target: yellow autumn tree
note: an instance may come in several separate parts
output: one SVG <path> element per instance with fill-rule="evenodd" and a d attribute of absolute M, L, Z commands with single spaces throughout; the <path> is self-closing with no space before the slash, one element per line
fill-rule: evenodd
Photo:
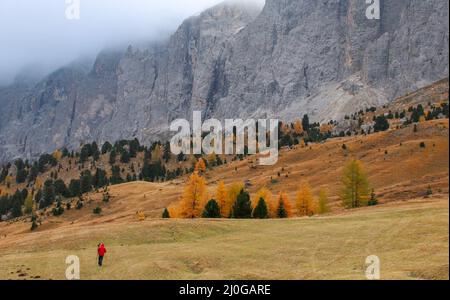
<path fill-rule="evenodd" d="M 279 218 L 289 218 L 293 216 L 291 203 L 286 193 L 282 192 L 281 191 L 278 197 L 277 210 L 276 216 Z"/>
<path fill-rule="evenodd" d="M 223 181 L 220 181 L 217 187 L 216 192 L 215 199 L 217 202 L 219 206 L 222 217 L 226 218 L 229 217 L 231 208 L 228 204 L 227 197 L 227 193 L 225 185 Z"/>
<path fill-rule="evenodd" d="M 161 145 L 156 145 L 152 152 L 151 153 L 151 160 L 154 162 L 156 162 L 160 160 L 163 152 L 162 147 Z"/>
<path fill-rule="evenodd" d="M 310 186 L 306 183 L 302 183 L 299 188 L 297 195 L 296 202 L 297 212 L 299 216 L 310 216 L 314 215 L 315 210 L 314 203 L 314 199 Z"/>
<path fill-rule="evenodd" d="M 322 124 L 320 127 L 320 133 L 325 134 L 331 132 L 333 128 L 333 126 L 329 124 Z"/>
<path fill-rule="evenodd" d="M 204 158 L 200 158 L 197 162 L 195 166 L 195 171 L 198 172 L 205 172 L 206 170 L 206 165 L 203 159 Z"/>
<path fill-rule="evenodd" d="M 24 205 L 24 210 L 25 214 L 29 214 L 32 213 L 33 209 L 33 197 L 32 193 L 28 193 L 28 194 L 25 200 Z"/>
<path fill-rule="evenodd" d="M 364 167 L 361 161 L 357 160 L 352 160 L 345 166 L 344 170 L 342 180 L 343 187 L 341 193 L 341 198 L 345 207 L 350 208 L 356 208 L 367 205 L 370 193 L 369 187 L 369 183 L 368 178 L 364 170 Z"/>
<path fill-rule="evenodd" d="M 181 206 L 172 204 L 166 209 L 168 209 L 170 218 L 180 218 L 182 217 L 180 211 L 180 207 Z"/>
<path fill-rule="evenodd" d="M 272 218 L 276 217 L 277 213 L 277 207 L 278 209 L 277 201 L 274 200 L 271 191 L 265 187 L 264 187 L 257 191 L 256 197 L 253 197 L 252 206 L 256 207 L 259 201 L 262 197 L 265 201 L 268 208 L 270 218 L 271 217 Z"/>
<path fill-rule="evenodd" d="M 59 150 L 55 150 L 52 155 L 58 162 L 62 157 L 62 153 L 61 150 L 57 149 Z"/>
<path fill-rule="evenodd" d="M 211 166 L 215 166 L 217 161 L 216 160 L 216 154 L 214 153 L 212 153 L 207 156 L 208 165 Z"/>
<path fill-rule="evenodd" d="M 329 212 L 328 199 L 328 194 L 326 190 L 324 189 L 319 190 L 318 203 L 317 212 L 320 214 L 324 214 Z"/>
<path fill-rule="evenodd" d="M 197 173 L 199 172 L 194 172 L 190 177 L 184 190 L 180 203 L 180 217 L 185 218 L 195 218 L 200 217 L 202 213 L 208 197 L 206 187 L 206 182 L 204 178 Z"/>
<path fill-rule="evenodd" d="M 231 213 L 231 209 L 235 203 L 237 199 L 237 197 L 244 188 L 244 184 L 239 182 L 234 182 L 236 183 L 232 183 L 227 189 L 227 210 L 228 208 Z M 229 217 L 229 215 L 226 215 L 226 217 Z"/>
<path fill-rule="evenodd" d="M 302 124 L 300 120 L 296 120 L 294 124 L 294 132 L 299 135 L 303 134 L 304 132 L 304 130 Z"/>

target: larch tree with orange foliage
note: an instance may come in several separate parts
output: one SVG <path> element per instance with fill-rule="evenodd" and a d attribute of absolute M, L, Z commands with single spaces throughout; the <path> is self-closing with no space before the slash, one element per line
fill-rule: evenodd
<path fill-rule="evenodd" d="M 300 120 L 296 120 L 294 124 L 294 131 L 297 135 L 301 135 L 305 132 L 304 131 L 302 124 Z"/>
<path fill-rule="evenodd" d="M 302 183 L 297 193 L 296 204 L 298 216 L 310 216 L 314 215 L 315 211 L 314 199 L 310 186 L 306 183 Z"/>
<path fill-rule="evenodd" d="M 219 206 L 222 217 L 226 218 L 229 217 L 231 208 L 228 204 L 227 197 L 227 193 L 225 185 L 223 181 L 220 181 L 217 187 L 216 192 L 215 198 Z"/>
<path fill-rule="evenodd" d="M 237 198 L 241 191 L 242 190 L 244 189 L 244 185 L 243 183 L 235 182 L 236 183 L 232 183 L 227 189 L 227 204 L 226 208 L 228 212 L 231 212 L 231 210 L 233 206 L 237 200 Z M 229 215 L 226 215 L 226 217 L 229 217 Z"/>
<path fill-rule="evenodd" d="M 292 217 L 292 207 L 289 199 L 286 193 L 282 192 L 281 192 L 278 197 L 277 216 L 279 218 L 288 218 Z"/>
<path fill-rule="evenodd" d="M 201 157 L 197 162 L 195 166 L 195 171 L 198 172 L 205 172 L 206 170 L 206 166 L 205 162 Z"/>
<path fill-rule="evenodd" d="M 204 207 L 206 203 L 208 197 L 206 187 L 206 182 L 204 178 L 197 173 L 199 172 L 194 172 L 190 177 L 186 187 L 185 188 L 181 200 L 179 209 L 179 213 L 182 218 L 197 218 L 201 216 Z"/>

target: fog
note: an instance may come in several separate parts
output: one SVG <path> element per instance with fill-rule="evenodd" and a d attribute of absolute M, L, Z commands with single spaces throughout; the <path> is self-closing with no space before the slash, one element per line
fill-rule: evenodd
<path fill-rule="evenodd" d="M 185 18 L 199 13 L 205 9 L 224 1 L 222 0 L 70 0 L 0 0 L 0 85 L 9 84 L 20 73 L 36 72 L 42 75 L 81 57 L 92 58 L 100 51 L 105 48 L 126 46 L 127 44 L 148 42 L 164 39 L 179 26 Z M 265 0 L 241 0 L 253 4 L 262 5 Z M 77 10 L 77 1 L 79 1 L 79 10 Z"/>

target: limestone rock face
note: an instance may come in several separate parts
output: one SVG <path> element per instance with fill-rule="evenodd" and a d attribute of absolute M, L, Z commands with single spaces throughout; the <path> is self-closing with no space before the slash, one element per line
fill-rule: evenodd
<path fill-rule="evenodd" d="M 146 49 L 136 49 L 131 46 L 123 51 L 105 51 L 100 53 L 89 72 L 75 64 L 60 69 L 33 85 L 18 82 L 8 87 L 0 88 L 0 161 L 17 157 L 31 158 L 43 152 L 49 152 L 64 146 L 76 149 L 81 143 L 93 141 L 101 142 L 136 137 L 145 142 L 169 136 L 168 127 L 171 121 L 180 117 L 190 119 L 194 110 L 202 110 L 204 117 L 229 118 L 276 117 L 288 121 L 301 117 L 307 112 L 313 121 L 337 120 L 360 109 L 390 101 L 396 97 L 448 76 L 448 31 L 448 0 L 381 0 L 381 20 L 366 19 L 367 4 L 360 0 L 267 0 L 262 10 L 233 3 L 224 3 L 186 20 L 166 42 L 151 45 Z"/>

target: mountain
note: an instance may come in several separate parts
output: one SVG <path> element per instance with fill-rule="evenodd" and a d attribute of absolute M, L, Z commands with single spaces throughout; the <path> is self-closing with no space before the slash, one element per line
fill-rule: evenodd
<path fill-rule="evenodd" d="M 130 47 L 124 51 L 104 51 L 99 54 L 91 70 L 87 71 L 75 64 L 57 70 L 33 86 L 17 84 L 0 89 L 0 160 L 18 157 L 33 157 L 42 152 L 49 152 L 64 146 L 75 148 L 81 143 L 95 140 L 99 142 L 137 137 L 144 142 L 168 136 L 168 124 L 174 119 L 180 117 L 191 118 L 192 110 L 202 110 L 205 117 L 225 118 L 278 117 L 284 120 L 292 120 L 308 113 L 314 121 L 337 120 L 361 108 L 383 104 L 397 97 L 448 76 L 448 4 L 447 0 L 381 0 L 381 20 L 366 19 L 367 4 L 358 0 L 267 0 L 262 11 L 234 3 L 221 4 L 185 21 L 166 42 L 152 45 L 144 50 Z"/>

